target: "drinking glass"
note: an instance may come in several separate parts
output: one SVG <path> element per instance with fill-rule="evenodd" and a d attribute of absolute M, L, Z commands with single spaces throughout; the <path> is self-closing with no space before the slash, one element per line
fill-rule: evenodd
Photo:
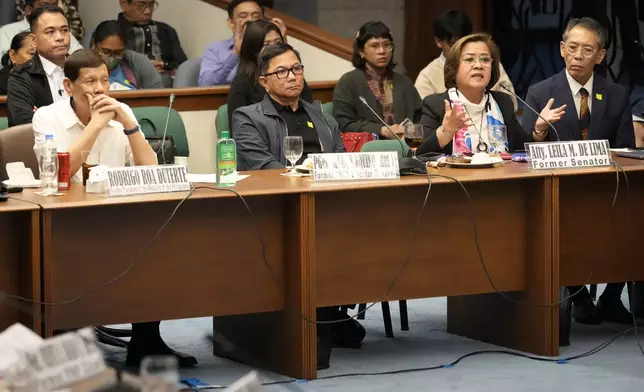
<path fill-rule="evenodd" d="M 405 141 L 412 151 L 412 155 L 416 160 L 416 150 L 422 143 L 424 139 L 423 126 L 419 124 L 406 124 L 404 127 L 404 137 Z"/>
<path fill-rule="evenodd" d="M 165 356 L 148 356 L 142 360 L 140 370 L 140 377 L 143 384 L 142 392 L 165 392 L 176 391 L 179 380 L 178 361 L 176 357 L 167 355 Z"/>
<path fill-rule="evenodd" d="M 489 149 L 489 153 L 496 153 L 507 152 L 508 150 L 506 143 L 507 143 L 507 131 L 505 125 L 492 124 L 488 125 Z"/>
<path fill-rule="evenodd" d="M 297 171 L 295 167 L 296 162 L 302 157 L 303 153 L 303 141 L 302 137 L 298 136 L 286 136 L 284 139 L 284 153 L 286 158 L 291 164 L 291 170 L 287 174 L 287 176 L 297 176 Z"/>
<path fill-rule="evenodd" d="M 98 151 L 93 152 L 90 150 L 81 151 L 82 169 L 83 186 L 86 186 L 86 183 L 89 177 L 90 169 L 100 164 L 100 156 Z"/>

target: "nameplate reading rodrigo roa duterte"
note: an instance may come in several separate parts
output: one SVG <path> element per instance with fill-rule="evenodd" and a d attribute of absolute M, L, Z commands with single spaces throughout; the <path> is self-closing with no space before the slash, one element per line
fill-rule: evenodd
<path fill-rule="evenodd" d="M 607 166 L 611 165 L 611 155 L 609 142 L 606 140 L 586 140 L 584 141 L 556 142 L 540 143 L 526 143 L 529 155 L 529 161 L 533 169 L 540 170 L 547 170 L 569 168 Z"/>
<path fill-rule="evenodd" d="M 107 188 L 107 192 L 109 196 L 119 196 L 156 193 L 188 191 L 192 188 L 187 178 L 187 170 L 185 165 L 164 165 L 162 166 L 139 166 L 108 169 Z"/>

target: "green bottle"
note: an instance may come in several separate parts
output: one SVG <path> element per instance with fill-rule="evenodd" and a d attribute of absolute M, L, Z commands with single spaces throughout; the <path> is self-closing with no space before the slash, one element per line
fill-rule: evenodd
<path fill-rule="evenodd" d="M 221 139 L 217 142 L 217 167 L 216 176 L 217 186 L 226 187 L 235 186 L 235 177 L 237 170 L 237 164 L 236 143 L 230 136 L 229 131 L 223 131 Z"/>

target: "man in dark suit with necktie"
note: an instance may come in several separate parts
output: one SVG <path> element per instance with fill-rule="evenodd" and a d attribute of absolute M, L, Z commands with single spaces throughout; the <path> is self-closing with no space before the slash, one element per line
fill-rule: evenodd
<path fill-rule="evenodd" d="M 613 83 L 594 73 L 594 67 L 602 62 L 605 56 L 606 33 L 600 24 L 591 18 L 571 19 L 566 27 L 560 47 L 560 52 L 565 62 L 566 69 L 559 73 L 530 87 L 526 97 L 526 102 L 541 113 L 548 121 L 556 124 L 561 141 L 608 139 L 612 148 L 636 147 L 628 92 L 624 87 Z M 602 320 L 627 324 L 632 323 L 632 317 L 621 302 L 621 294 L 624 287 L 623 283 L 608 284 L 595 307 L 587 290 L 581 286 L 569 288 L 572 293 L 579 292 L 573 299 L 574 308 L 573 315 L 577 322 L 588 324 L 599 324 Z M 522 127 L 527 131 L 532 130 L 534 141 L 557 141 L 557 135 L 549 131 L 549 125 L 530 111 L 525 110 Z"/>

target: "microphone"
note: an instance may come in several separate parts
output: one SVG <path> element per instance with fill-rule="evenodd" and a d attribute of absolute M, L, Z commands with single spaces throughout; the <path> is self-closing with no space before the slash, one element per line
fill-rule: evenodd
<path fill-rule="evenodd" d="M 525 105 L 524 106 L 528 108 L 533 112 L 540 118 L 549 125 L 549 126 L 554 132 L 557 139 L 557 141 L 561 141 L 559 135 L 559 134 L 556 128 L 552 123 L 548 121 L 536 110 L 528 104 L 523 99 L 513 92 L 511 88 L 507 85 L 504 83 L 500 83 L 500 86 L 507 92 L 516 98 L 521 102 Z"/>
<path fill-rule="evenodd" d="M 163 164 L 166 164 L 165 151 L 164 145 L 166 139 L 167 131 L 169 124 L 169 118 L 171 114 L 172 110 L 172 108 L 175 98 L 175 94 L 171 93 L 169 97 L 169 103 L 167 116 L 163 134 L 161 147 Z"/>
<path fill-rule="evenodd" d="M 426 174 L 427 170 L 425 164 L 419 160 L 409 157 L 404 157 L 399 160 L 399 170 L 401 176 L 405 175 Z M 401 147 L 401 153 L 405 151 L 405 146 L 402 140 L 390 127 L 377 113 L 367 102 L 363 96 L 359 96 L 360 101 L 366 106 L 391 133 L 398 141 Z"/>

